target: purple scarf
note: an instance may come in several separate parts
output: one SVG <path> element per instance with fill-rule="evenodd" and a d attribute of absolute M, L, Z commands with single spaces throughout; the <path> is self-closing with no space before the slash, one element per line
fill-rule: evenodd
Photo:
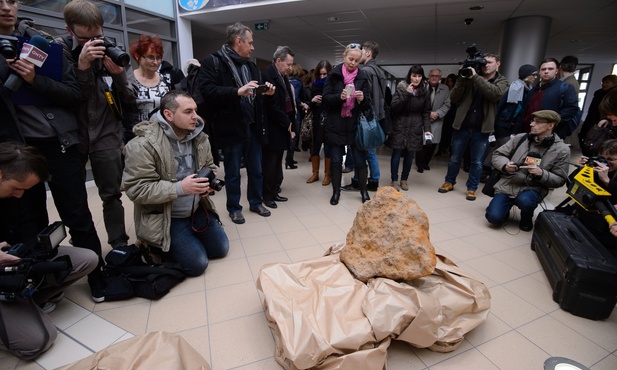
<path fill-rule="evenodd" d="M 355 87 L 347 98 L 345 102 L 342 107 L 341 113 L 341 117 L 352 117 L 351 111 L 354 107 L 355 103 L 354 93 L 355 91 Z M 349 72 L 343 64 L 342 71 L 344 79 L 345 87 L 350 84 L 354 85 L 355 76 L 356 78 L 358 71 L 357 67 L 353 72 Z"/>

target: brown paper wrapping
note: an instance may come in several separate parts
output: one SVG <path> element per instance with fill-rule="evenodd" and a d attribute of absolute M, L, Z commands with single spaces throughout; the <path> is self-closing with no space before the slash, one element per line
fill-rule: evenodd
<path fill-rule="evenodd" d="M 387 349 L 391 338 L 405 341 L 416 347 L 442 352 L 454 351 L 462 341 L 465 334 L 486 320 L 490 306 L 490 294 L 484 284 L 460 270 L 452 261 L 438 255 L 437 267 L 432 275 L 407 282 L 398 282 L 383 278 L 372 279 L 366 285 L 354 278 L 339 258 L 338 247 L 327 252 L 333 254 L 292 264 L 273 264 L 262 267 L 257 283 L 258 289 L 263 293 L 267 319 L 275 338 L 275 355 L 277 362 L 286 369 L 356 369 L 360 368 L 385 369 Z"/>
<path fill-rule="evenodd" d="M 190 370 L 211 370 L 206 360 L 179 335 L 161 331 L 146 333 L 118 343 L 71 364 L 56 370 L 83 370 L 87 369 L 94 370 L 159 369 Z"/>

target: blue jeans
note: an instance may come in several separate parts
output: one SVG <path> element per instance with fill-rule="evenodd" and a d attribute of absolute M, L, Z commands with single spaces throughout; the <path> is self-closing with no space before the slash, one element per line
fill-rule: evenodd
<path fill-rule="evenodd" d="M 214 213 L 205 211 L 203 207 L 199 206 L 195 212 L 193 221 L 191 217 L 183 218 L 172 218 L 170 228 L 171 247 L 169 252 L 176 262 L 180 263 L 186 274 L 190 276 L 199 276 L 204 272 L 208 265 L 209 259 L 226 257 L 229 249 L 229 240 L 223 228 Z M 201 230 L 206 225 L 205 230 L 197 232 L 192 229 L 192 223 L 196 230 Z"/>
<path fill-rule="evenodd" d="M 262 204 L 263 183 L 262 164 L 262 145 L 256 137 L 252 135 L 248 142 L 227 146 L 222 148 L 224 156 L 225 180 L 226 184 L 225 187 L 227 199 L 226 206 L 228 212 L 242 211 L 242 206 L 240 205 L 241 191 L 241 179 L 240 168 L 243 156 L 248 177 L 247 196 L 251 208 L 256 207 Z"/>
<path fill-rule="evenodd" d="M 413 162 L 414 152 L 406 149 L 393 149 L 391 157 L 391 181 L 398 181 L 398 171 L 401 157 L 403 157 L 403 167 L 401 176 L 401 180 L 406 181 L 408 180 L 409 175 Z"/>
<path fill-rule="evenodd" d="M 377 158 L 375 149 L 370 149 L 372 150 L 367 151 L 366 158 L 368 165 L 370 173 L 370 179 L 376 181 L 380 180 L 380 170 L 378 160 Z"/>
<path fill-rule="evenodd" d="M 518 194 L 516 197 L 512 198 L 504 194 L 496 193 L 494 197 L 489 204 L 486 210 L 485 216 L 488 222 L 492 224 L 500 224 L 504 222 L 508 219 L 510 209 L 515 205 L 520 209 L 522 214 L 532 215 L 542 198 L 539 192 L 535 190 L 529 189 Z"/>
<path fill-rule="evenodd" d="M 482 171 L 482 160 L 488 144 L 488 138 L 489 134 L 478 131 L 463 130 L 453 130 L 451 149 L 452 153 L 448 163 L 448 168 L 445 181 L 455 185 L 462 159 L 466 149 L 469 145 L 471 154 L 469 175 L 466 184 L 468 190 L 477 190 Z"/>

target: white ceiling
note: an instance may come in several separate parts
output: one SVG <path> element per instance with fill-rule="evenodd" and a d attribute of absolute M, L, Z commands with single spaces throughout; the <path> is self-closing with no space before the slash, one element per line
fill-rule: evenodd
<path fill-rule="evenodd" d="M 290 0 L 286 1 L 267 1 L 210 9 L 180 15 L 192 22 L 194 54 L 201 59 L 224 43 L 226 25 L 239 21 L 252 28 L 258 22 L 269 21 L 269 30 L 254 31 L 255 49 L 254 56 L 269 60 L 277 45 L 288 45 L 295 51 L 296 59 L 306 69 L 312 69 L 321 58 L 339 63 L 344 46 L 352 42 L 377 41 L 381 49 L 376 61 L 396 77 L 404 77 L 411 63 L 427 66 L 445 66 L 445 73 L 458 70 L 457 62 L 466 58 L 465 48 L 474 42 L 484 52 L 499 52 L 502 23 L 508 19 L 517 17 L 539 15 L 552 17 L 552 22 L 546 55 L 559 59 L 565 55 L 577 55 L 581 64 L 617 63 L 617 34 L 615 27 L 617 16 L 617 0 L 439 0 Z M 480 4 L 485 8 L 475 12 L 468 8 Z M 474 18 L 472 25 L 465 25 L 464 18 Z M 327 17 L 337 17 L 339 21 L 328 21 Z"/>

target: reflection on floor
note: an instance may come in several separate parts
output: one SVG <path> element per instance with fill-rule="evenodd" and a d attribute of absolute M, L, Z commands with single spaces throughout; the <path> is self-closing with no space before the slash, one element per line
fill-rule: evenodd
<path fill-rule="evenodd" d="M 61 332 L 52 349 L 33 362 L 21 362 L 4 352 L 0 352 L 0 369 L 52 369 L 79 359 L 129 337 L 149 331 L 163 330 L 180 334 L 208 360 L 214 370 L 233 369 L 280 369 L 275 361 L 273 340 L 255 284 L 260 267 L 268 263 L 293 262 L 322 255 L 330 245 L 344 241 L 360 202 L 360 193 L 343 192 L 339 206 L 334 207 L 329 204 L 331 189 L 318 182 L 305 184 L 311 170 L 307 152 L 296 153 L 299 169 L 284 171 L 285 179 L 281 193 L 290 200 L 279 204 L 270 217 L 264 218 L 248 211 L 248 204 L 244 198 L 246 224 L 234 225 L 225 212 L 225 193 L 217 193 L 214 198 L 231 242 L 231 251 L 225 259 L 212 261 L 204 276 L 188 279 L 159 301 L 140 299 L 96 304 L 91 301 L 85 281 L 68 289 L 65 298 L 51 316 Z M 513 221 L 501 229 L 489 227 L 484 218 L 484 210 L 490 199 L 479 193 L 476 201 L 465 201 L 465 181 L 468 175 L 461 170 L 455 190 L 445 194 L 437 193 L 446 172 L 446 158 L 435 158 L 430 170 L 420 174 L 413 170 L 409 180 L 410 190 L 404 193 L 417 202 L 429 216 L 431 240 L 437 251 L 458 263 L 461 268 L 484 282 L 492 294 L 492 307 L 487 321 L 466 336 L 464 343 L 453 353 L 435 353 L 425 349 L 417 349 L 403 343 L 394 343 L 388 351 L 388 370 L 431 369 L 541 369 L 545 360 L 552 356 L 561 356 L 573 359 L 593 369 L 617 369 L 617 312 L 605 321 L 592 321 L 563 312 L 551 298 L 551 289 L 535 254 L 529 249 L 532 234 L 518 230 L 518 212 L 512 212 Z M 102 241 L 106 241 L 101 204 L 94 185 L 89 183 L 90 206 Z M 379 157 L 382 176 L 381 185 L 389 185 L 389 156 L 382 152 Z M 132 203 L 124 196 L 128 230 L 134 242 Z M 547 207 L 564 199 L 565 189 L 558 189 L 547 197 Z M 58 220 L 50 198 L 50 220 Z M 349 174 L 344 177 L 344 184 L 350 181 Z"/>

